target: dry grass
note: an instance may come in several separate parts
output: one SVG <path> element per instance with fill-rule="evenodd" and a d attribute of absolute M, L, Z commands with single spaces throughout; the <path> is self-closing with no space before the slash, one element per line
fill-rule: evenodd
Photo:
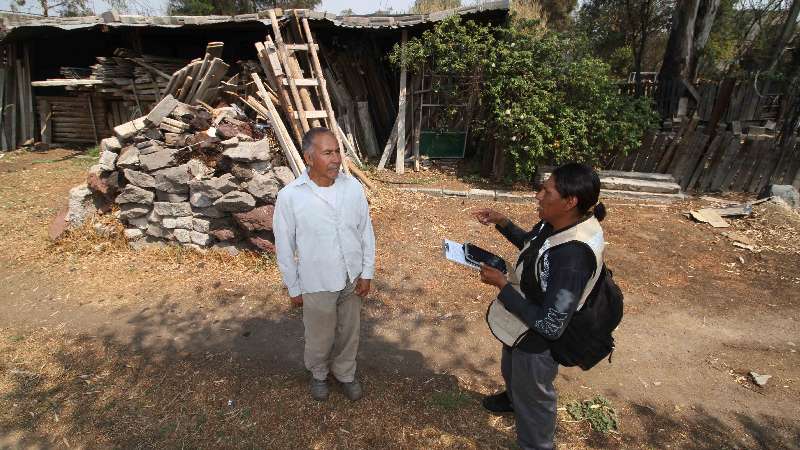
<path fill-rule="evenodd" d="M 225 354 L 208 354 L 175 359 L 164 358 L 159 355 L 139 354 L 86 337 L 68 338 L 37 331 L 22 337 L 0 328 L 0 354 L 5 355 L 0 371 L 0 429 L 20 434 L 20 445 L 115 447 L 246 448 L 505 448 L 513 441 L 511 418 L 494 418 L 483 413 L 478 406 L 478 395 L 462 390 L 450 376 L 438 375 L 424 381 L 373 375 L 363 380 L 369 395 L 355 405 L 344 398 L 335 387 L 330 400 L 322 404 L 309 401 L 304 373 L 268 373 L 255 362 L 232 359 Z"/>

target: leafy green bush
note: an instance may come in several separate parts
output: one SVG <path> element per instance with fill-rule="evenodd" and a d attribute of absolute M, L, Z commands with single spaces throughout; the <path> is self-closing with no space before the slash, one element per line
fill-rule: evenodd
<path fill-rule="evenodd" d="M 483 112 L 473 125 L 473 130 L 484 137 L 489 138 L 506 151 L 512 178 L 529 178 L 541 163 L 559 164 L 568 161 L 600 163 L 617 154 L 625 154 L 637 147 L 645 130 L 652 125 L 656 117 L 647 99 L 636 99 L 620 93 L 608 65 L 590 55 L 584 42 L 565 35 L 544 31 L 531 21 L 517 21 L 506 27 L 490 27 L 455 17 L 444 21 L 406 44 L 405 62 L 401 60 L 401 48 L 396 46 L 390 56 L 390 61 L 413 70 L 425 64 L 435 73 L 457 76 L 481 76 L 480 99 Z"/>

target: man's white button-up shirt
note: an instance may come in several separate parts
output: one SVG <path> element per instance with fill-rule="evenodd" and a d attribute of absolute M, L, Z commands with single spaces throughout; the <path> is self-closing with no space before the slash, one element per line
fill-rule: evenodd
<path fill-rule="evenodd" d="M 273 226 L 278 264 L 290 296 L 324 291 L 333 292 L 343 290 L 348 280 L 354 281 L 359 277 L 365 279 L 373 279 L 375 263 L 375 240 L 367 202 L 361 183 L 349 176 L 340 173 L 334 183 L 336 205 L 331 204 L 305 172 L 279 192 L 273 219 Z"/>

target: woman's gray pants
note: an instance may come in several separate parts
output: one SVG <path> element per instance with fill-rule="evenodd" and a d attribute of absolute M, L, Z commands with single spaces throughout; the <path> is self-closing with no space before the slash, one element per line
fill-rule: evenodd
<path fill-rule="evenodd" d="M 553 384 L 558 371 L 558 363 L 553 360 L 549 350 L 542 353 L 529 353 L 503 346 L 501 362 L 501 372 L 506 384 L 507 391 L 513 405 L 516 421 L 518 444 L 523 449 L 548 450 L 554 448 L 554 440 L 557 410 L 557 394 Z"/>

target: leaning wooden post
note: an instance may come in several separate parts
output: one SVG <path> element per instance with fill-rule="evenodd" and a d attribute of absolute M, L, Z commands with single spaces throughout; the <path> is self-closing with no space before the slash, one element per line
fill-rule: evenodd
<path fill-rule="evenodd" d="M 328 123 L 328 127 L 335 135 L 339 144 L 341 156 L 345 160 L 346 156 L 342 141 L 348 139 L 342 133 L 336 121 L 326 82 L 317 53 L 315 45 L 308 21 L 304 16 L 302 23 L 306 36 L 306 40 L 315 74 L 318 82 L 319 92 L 321 94 L 323 105 L 327 115 Z M 344 172 L 349 174 L 350 170 L 348 164 L 343 164 Z"/>
<path fill-rule="evenodd" d="M 406 105 L 406 80 L 407 76 L 406 61 L 406 53 L 407 31 L 402 31 L 401 52 L 401 58 L 402 66 L 400 80 L 399 107 L 398 110 L 398 137 L 396 157 L 395 172 L 399 174 L 404 174 L 404 163 L 406 136 L 405 131 Z"/>

